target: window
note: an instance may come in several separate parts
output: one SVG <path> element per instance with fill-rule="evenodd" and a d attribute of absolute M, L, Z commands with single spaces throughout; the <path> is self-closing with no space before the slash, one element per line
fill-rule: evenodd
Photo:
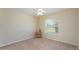
<path fill-rule="evenodd" d="M 48 19 L 47 21 L 46 19 L 45 25 L 46 29 L 45 30 L 46 33 L 57 33 L 58 31 L 58 24 L 56 20 Z"/>

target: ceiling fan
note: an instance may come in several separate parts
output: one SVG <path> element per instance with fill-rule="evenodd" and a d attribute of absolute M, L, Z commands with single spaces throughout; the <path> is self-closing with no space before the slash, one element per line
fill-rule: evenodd
<path fill-rule="evenodd" d="M 38 16 L 43 15 L 45 14 L 45 10 L 43 9 L 37 9 L 37 15 L 40 15 Z"/>

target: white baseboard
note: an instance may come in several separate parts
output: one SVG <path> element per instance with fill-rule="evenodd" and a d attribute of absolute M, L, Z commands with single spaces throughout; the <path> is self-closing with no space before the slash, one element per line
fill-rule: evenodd
<path fill-rule="evenodd" d="M 22 39 L 10 42 L 9 43 L 1 44 L 0 47 L 6 46 L 12 44 L 25 40 L 32 39 L 35 37 L 29 37 L 25 39 Z"/>
<path fill-rule="evenodd" d="M 57 40 L 53 39 L 54 40 L 57 41 L 62 42 L 68 44 L 73 45 L 78 47 L 78 45 L 72 43 L 64 42 L 66 41 Z M 46 38 L 51 40 L 52 40 L 52 39 L 48 38 Z"/>

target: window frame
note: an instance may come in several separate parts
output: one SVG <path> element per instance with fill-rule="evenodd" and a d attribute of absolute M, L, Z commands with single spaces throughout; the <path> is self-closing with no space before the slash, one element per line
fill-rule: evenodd
<path fill-rule="evenodd" d="M 45 33 L 47 33 L 47 34 L 57 34 L 58 33 L 58 22 L 57 19 L 53 19 L 52 17 L 51 19 L 47 19 L 45 20 Z M 55 28 L 55 32 L 48 32 L 47 24 L 46 23 L 49 20 L 52 21 L 54 23 L 53 28 Z M 54 26 L 56 26 L 54 27 Z M 54 22 L 55 22 L 55 23 Z"/>

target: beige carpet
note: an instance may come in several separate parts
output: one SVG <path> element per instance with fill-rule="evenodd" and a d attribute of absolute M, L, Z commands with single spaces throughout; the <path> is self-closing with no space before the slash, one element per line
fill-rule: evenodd
<path fill-rule="evenodd" d="M 37 39 L 32 39 L 26 40 L 19 42 L 9 45 L 2 47 L 0 47 L 0 50 L 77 50 L 78 49 L 77 46 L 75 46 L 68 44 L 60 42 L 53 40 L 42 38 L 35 38 Z"/>

